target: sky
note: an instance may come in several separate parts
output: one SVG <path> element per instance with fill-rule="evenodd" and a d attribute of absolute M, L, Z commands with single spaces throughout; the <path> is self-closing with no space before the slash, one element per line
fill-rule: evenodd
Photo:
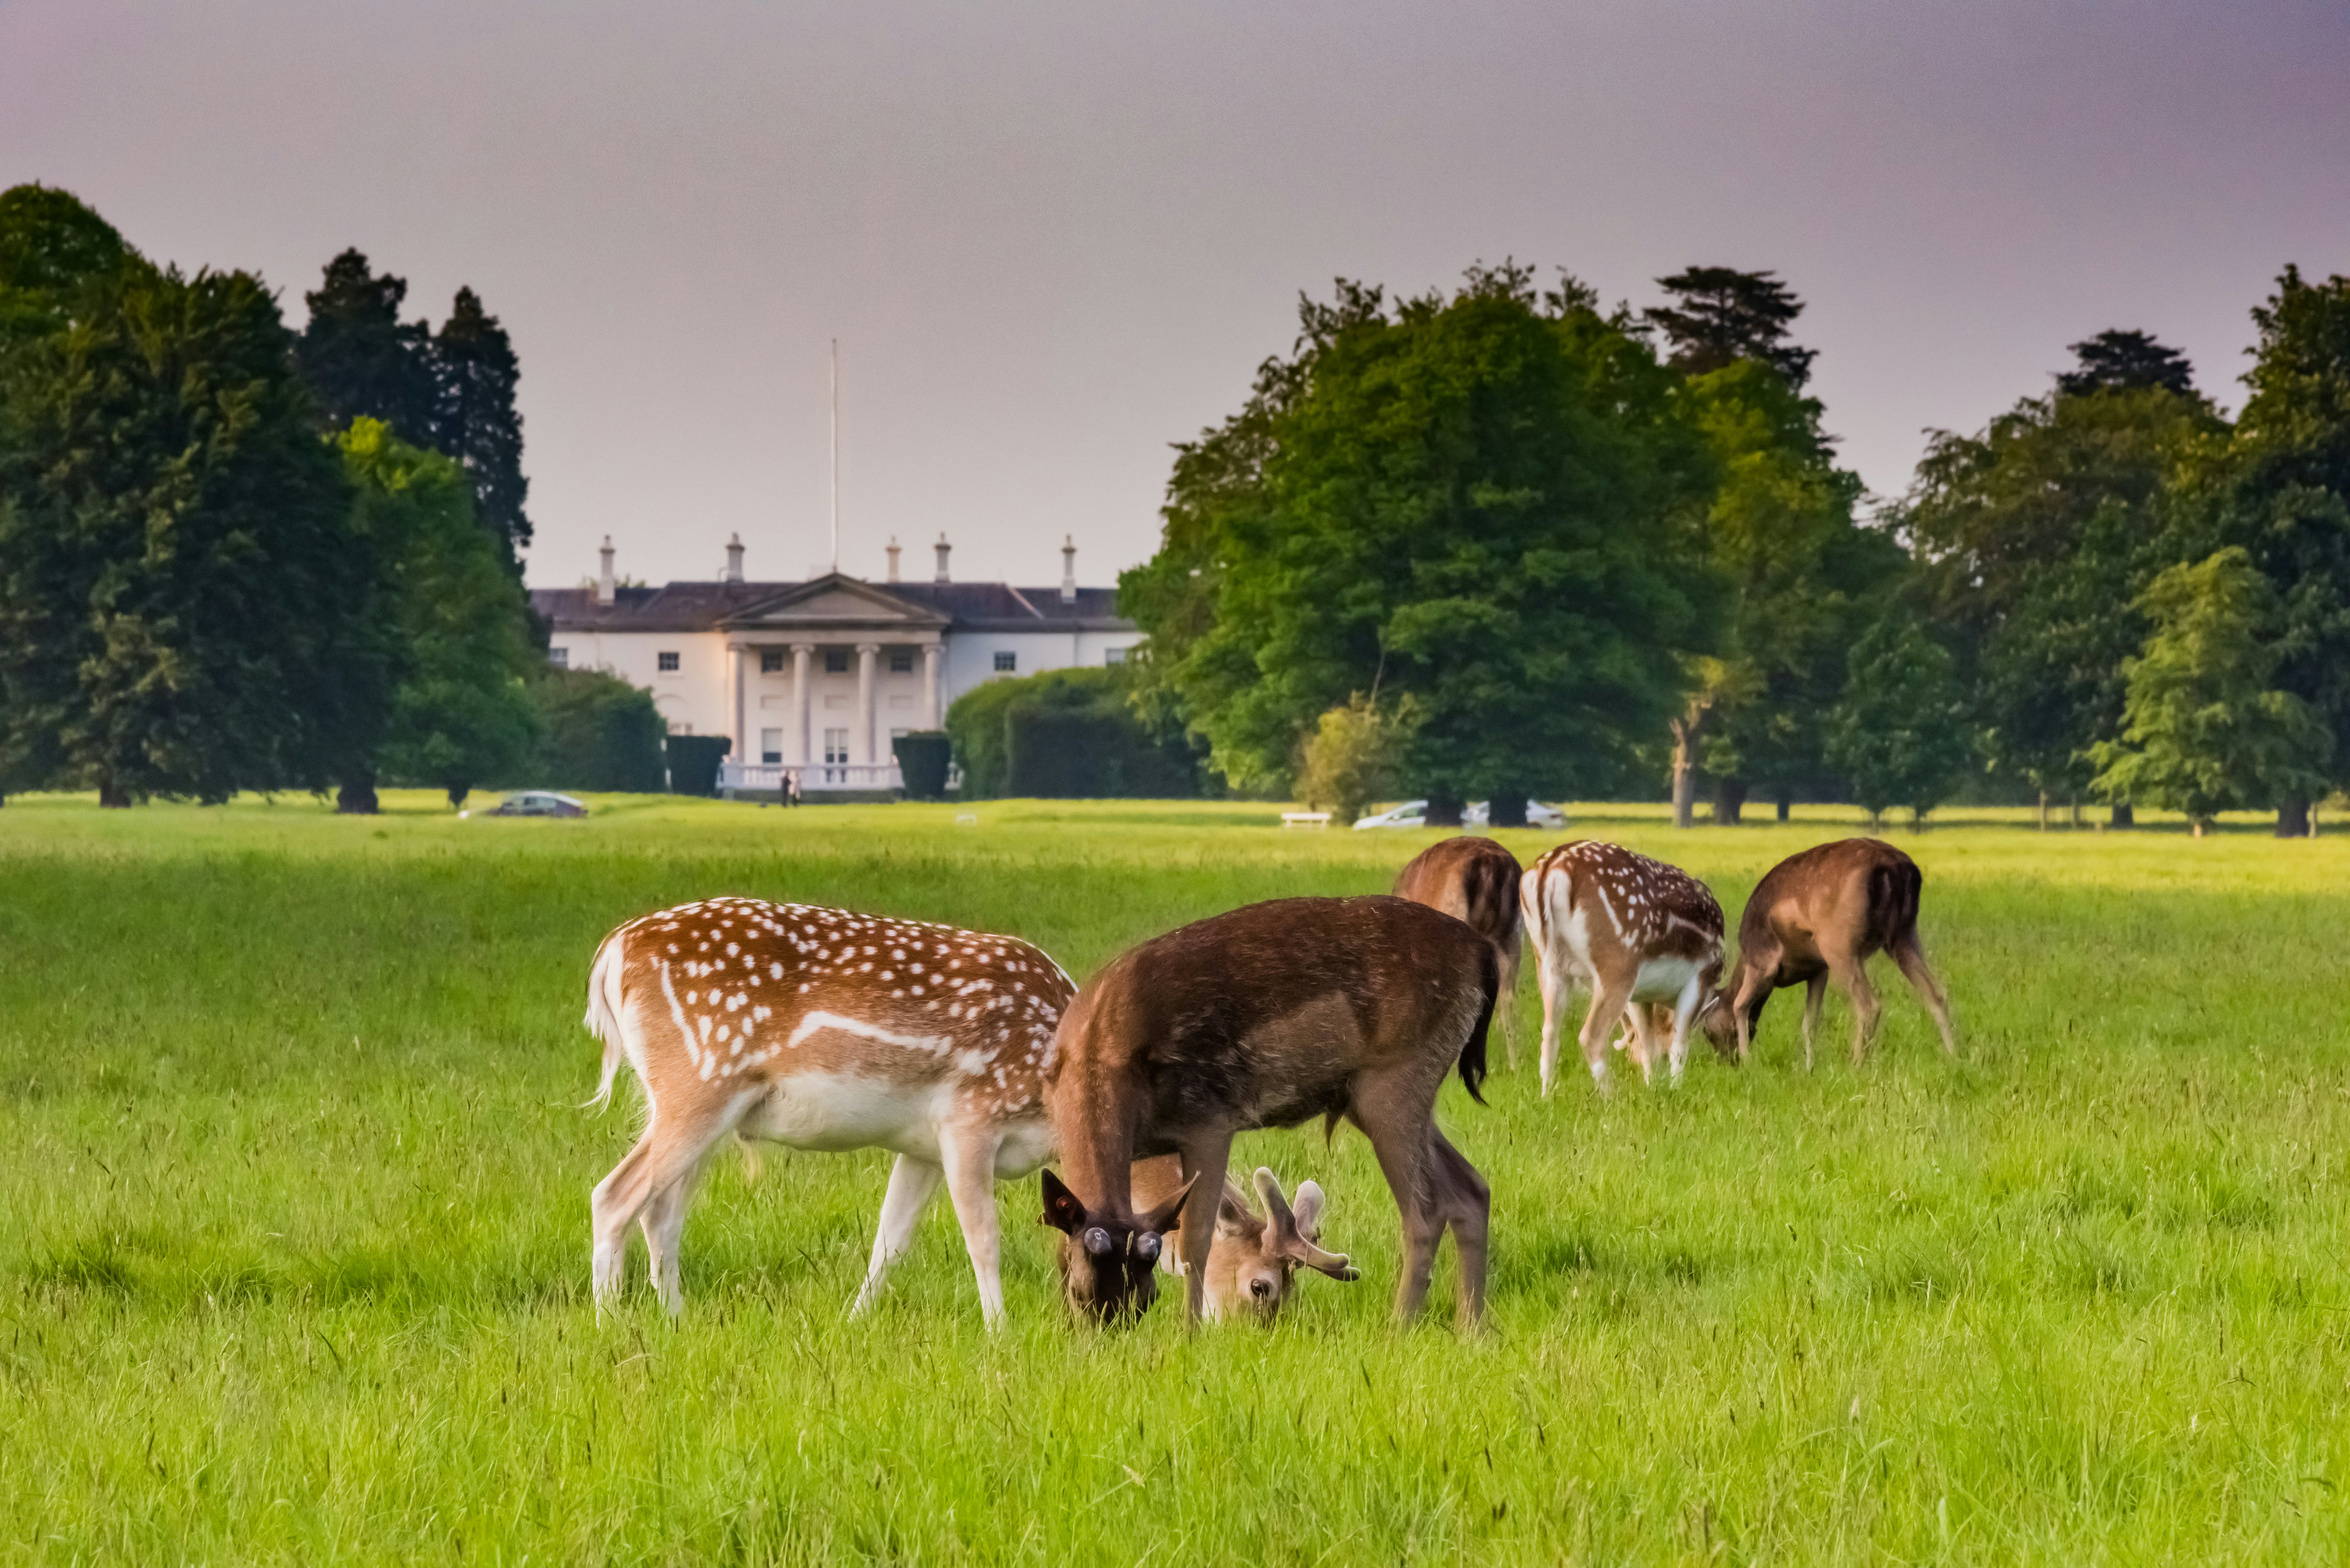
<path fill-rule="evenodd" d="M 2204 388 L 2233 405 L 2255 305 L 2288 261 L 2318 276 L 2350 269 L 2350 5 L 2269 3 L 1457 4 L 864 0 L 855 5 L 296 0 L 0 0 L 0 186 L 36 180 L 79 194 L 159 261 L 259 272 L 298 327 L 325 261 L 349 244 L 411 283 L 410 313 L 441 319 L 463 285 L 505 322 L 520 356 L 536 587 L 583 581 L 608 534 L 625 577 L 713 577 L 738 532 L 753 578 L 795 580 L 828 566 L 827 344 L 840 343 L 841 569 L 879 579 L 892 535 L 920 577 L 943 532 L 958 578 L 1055 583 L 1066 535 L 1089 586 L 1150 555 L 1173 443 L 1237 409 L 1258 361 L 1292 345 L 1297 296 L 1345 275 L 1417 294 L 1503 256 L 1577 274 L 1610 302 L 1659 303 L 1654 279 L 1692 264 L 1775 269 L 1809 304 L 1794 336 L 1819 351 L 1813 384 L 1846 460 L 1881 495 L 1901 492 L 1930 428 L 1975 429 L 2069 363 L 2065 345 L 2113 326 L 2148 330 L 2189 354 Z"/>

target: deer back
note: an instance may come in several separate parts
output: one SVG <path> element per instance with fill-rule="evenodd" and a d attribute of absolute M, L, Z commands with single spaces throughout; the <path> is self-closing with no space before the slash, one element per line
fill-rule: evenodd
<path fill-rule="evenodd" d="M 619 927 L 598 955 L 588 1022 L 608 1042 L 601 1016 L 615 1023 L 630 1063 L 662 1115 L 705 1099 L 716 1103 L 797 1075 L 826 1074 L 902 1096 L 943 1087 L 953 1096 L 957 1114 L 998 1116 L 1041 1114 L 1041 1075 L 1059 1016 L 1076 988 L 1050 957 L 1018 939 L 812 906 L 723 897 L 659 911 Z"/>
<path fill-rule="evenodd" d="M 1740 968 L 1761 967 L 1773 973 L 1776 984 L 1794 984 L 1826 967 L 1831 958 L 1858 961 L 1901 941 L 1916 930 L 1923 875 L 1908 855 L 1877 838 L 1853 838 L 1820 845 L 1783 860 L 1759 881 L 1742 913 L 1740 928 Z"/>
<path fill-rule="evenodd" d="M 1557 846 L 1540 857 L 1526 874 L 1522 891 L 1526 918 L 1539 943 L 1563 943 L 1582 965 L 1594 972 L 1627 977 L 1658 960 L 1679 960 L 1715 979 L 1722 959 L 1724 922 L 1720 905 L 1704 885 L 1673 866 L 1603 841 L 1586 840 Z"/>
<path fill-rule="evenodd" d="M 1522 917 L 1519 896 L 1522 868 L 1513 853 L 1492 839 L 1463 835 L 1440 842 L 1419 854 L 1402 869 L 1392 890 L 1395 896 L 1430 906 L 1463 921 L 1503 949 L 1514 952 L 1521 937 Z"/>

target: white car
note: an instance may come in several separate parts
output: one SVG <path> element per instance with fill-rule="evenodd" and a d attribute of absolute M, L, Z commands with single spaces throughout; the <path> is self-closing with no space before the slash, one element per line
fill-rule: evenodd
<path fill-rule="evenodd" d="M 1426 799 L 1417 799 L 1402 803 L 1386 812 L 1358 819 L 1354 826 L 1358 830 L 1378 828 L 1419 828 L 1426 826 Z M 1527 823 L 1530 827 L 1552 829 L 1565 827 L 1567 820 L 1563 812 L 1530 799 L 1527 804 Z M 1485 826 L 1490 816 L 1487 802 L 1477 802 L 1463 808 L 1463 826 Z"/>

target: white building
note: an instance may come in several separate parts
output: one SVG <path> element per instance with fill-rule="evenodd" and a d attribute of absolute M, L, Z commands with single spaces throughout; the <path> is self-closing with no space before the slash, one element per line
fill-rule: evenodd
<path fill-rule="evenodd" d="M 899 787 L 890 741 L 910 731 L 937 729 L 953 699 L 991 678 L 1120 662 L 1142 636 L 1115 611 L 1116 590 L 1076 586 L 1074 544 L 1064 543 L 1062 584 L 1045 589 L 949 580 L 949 543 L 941 535 L 934 580 L 920 584 L 899 581 L 899 545 L 889 545 L 889 579 L 878 585 L 836 573 L 801 583 L 744 581 L 740 538 L 729 543 L 727 574 L 718 582 L 672 582 L 660 588 L 619 587 L 608 537 L 593 587 L 531 590 L 533 607 L 552 623 L 550 659 L 567 668 L 607 670 L 650 691 L 671 732 L 729 735 L 733 741 L 723 782 L 729 789 L 776 790 L 796 774 L 804 790 L 867 791 Z"/>

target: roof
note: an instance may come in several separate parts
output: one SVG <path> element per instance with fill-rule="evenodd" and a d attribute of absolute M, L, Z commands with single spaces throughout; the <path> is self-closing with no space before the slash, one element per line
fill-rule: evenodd
<path fill-rule="evenodd" d="M 773 601 L 801 598 L 827 578 L 806 583 L 672 582 L 661 587 L 619 587 L 612 605 L 598 604 L 593 587 L 530 589 L 532 607 L 559 631 L 639 632 L 719 630 Z M 946 618 L 950 630 L 1010 632 L 1135 630 L 1134 622 L 1117 614 L 1116 588 L 1078 588 L 1074 601 L 1064 601 L 1058 587 L 1021 588 L 1000 583 L 873 583 L 843 579 L 864 597 L 898 600 L 919 618 Z"/>

